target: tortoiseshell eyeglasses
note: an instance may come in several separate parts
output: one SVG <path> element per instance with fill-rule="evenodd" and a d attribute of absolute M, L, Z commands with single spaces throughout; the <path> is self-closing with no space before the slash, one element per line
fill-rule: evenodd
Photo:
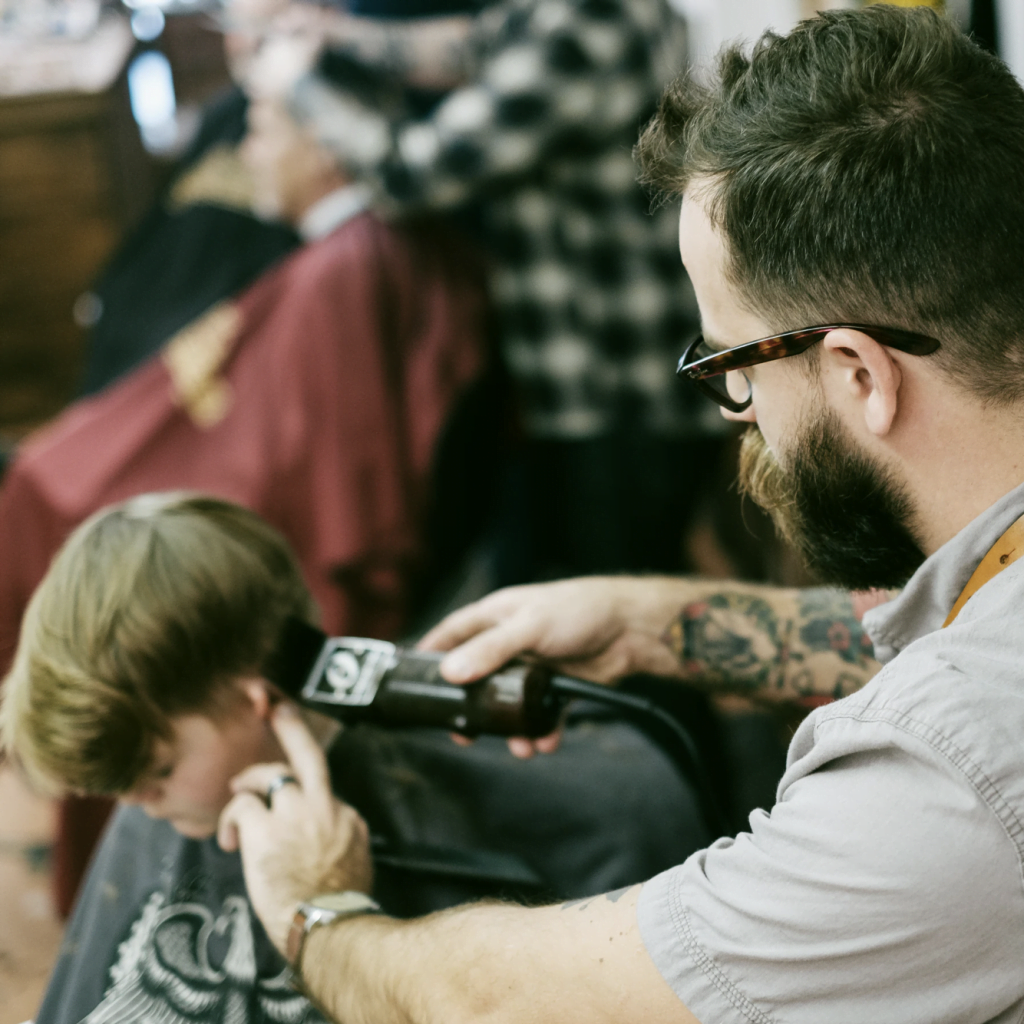
<path fill-rule="evenodd" d="M 802 353 L 834 330 L 844 328 L 857 330 L 868 335 L 881 344 L 915 356 L 932 354 L 940 348 L 940 342 L 931 337 L 898 329 L 859 324 L 842 323 L 801 329 L 745 343 L 723 350 L 712 349 L 700 335 L 688 346 L 677 367 L 677 375 L 688 378 L 719 405 L 733 412 L 742 412 L 750 406 L 752 399 L 750 380 L 741 370 L 763 363 Z"/>

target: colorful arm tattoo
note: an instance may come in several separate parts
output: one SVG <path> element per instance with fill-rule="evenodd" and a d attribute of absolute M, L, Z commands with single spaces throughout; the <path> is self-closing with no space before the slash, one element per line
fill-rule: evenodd
<path fill-rule="evenodd" d="M 623 887 L 613 891 L 591 897 L 587 897 L 570 900 L 560 904 L 560 909 L 565 910 L 576 908 L 580 910 L 584 910 L 594 902 L 601 898 L 608 902 L 615 903 L 619 901 L 624 895 L 633 890 L 640 887 L 637 885 Z"/>
<path fill-rule="evenodd" d="M 685 606 L 662 638 L 679 659 L 687 676 L 713 686 L 726 686 L 753 696 L 787 698 L 814 696 L 840 698 L 862 687 L 878 669 L 870 640 L 856 616 L 850 594 L 828 588 L 818 588 L 795 591 L 767 591 L 763 594 L 741 591 L 720 593 Z"/>

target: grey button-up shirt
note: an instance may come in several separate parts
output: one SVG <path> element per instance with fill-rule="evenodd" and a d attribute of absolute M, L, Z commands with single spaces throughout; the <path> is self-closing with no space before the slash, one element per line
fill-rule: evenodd
<path fill-rule="evenodd" d="M 866 614 L 865 623 L 884 668 L 862 691 L 812 713 L 795 734 L 774 809 L 752 813 L 749 832 L 718 843 L 644 885 L 638 908 L 640 930 L 648 951 L 666 980 L 703 1024 L 860 1024 L 1016 1022 L 1024 1021 L 1024 559 L 1011 565 L 972 596 L 950 628 L 940 626 L 978 563 L 1024 508 L 1024 484 L 996 503 L 926 561 L 897 599 Z"/>

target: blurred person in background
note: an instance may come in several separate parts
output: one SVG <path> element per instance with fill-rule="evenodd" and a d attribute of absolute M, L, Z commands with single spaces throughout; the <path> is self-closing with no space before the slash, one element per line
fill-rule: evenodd
<path fill-rule="evenodd" d="M 496 571 L 499 584 L 579 572 L 682 569 L 684 529 L 718 465 L 721 428 L 672 378 L 671 368 L 683 341 L 697 326 L 692 292 L 677 258 L 675 218 L 669 209 L 654 211 L 635 179 L 630 149 L 665 83 L 686 60 L 683 24 L 661 0 L 505 0 L 488 6 L 477 18 L 448 18 L 425 22 L 371 21 L 336 10 L 295 2 L 266 24 L 263 42 L 247 54 L 249 92 L 279 99 L 331 149 L 349 175 L 371 188 L 374 207 L 391 216 L 416 211 L 463 211 L 471 204 L 490 259 L 490 279 L 503 355 L 515 385 L 525 444 L 510 477 Z M 421 86 L 459 86 L 423 119 L 358 100 L 330 83 L 331 68 L 344 57 Z"/>
<path fill-rule="evenodd" d="M 237 84 L 205 103 L 196 133 L 154 205 L 118 248 L 80 307 L 89 330 L 81 394 L 94 394 L 157 351 L 172 335 L 216 303 L 241 291 L 303 241 L 295 226 L 254 201 L 251 169 L 246 166 L 239 149 L 248 131 L 249 95 Z M 244 82 L 250 57 L 260 39 L 249 30 L 288 5 L 271 0 L 237 3 L 223 23 L 225 56 L 236 83 Z M 361 7 L 368 15 L 441 15 L 460 8 L 464 0 L 363 0 Z M 424 110 L 438 101 L 438 92 L 408 88 L 396 96 L 411 109 Z"/>

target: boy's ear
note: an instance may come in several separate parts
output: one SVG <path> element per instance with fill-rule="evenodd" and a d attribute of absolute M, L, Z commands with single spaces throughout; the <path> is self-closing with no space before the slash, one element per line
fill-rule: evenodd
<path fill-rule="evenodd" d="M 279 700 L 276 690 L 267 680 L 259 677 L 251 677 L 239 680 L 237 684 L 243 696 L 251 705 L 257 716 L 261 719 L 269 721 L 272 710 Z"/>

